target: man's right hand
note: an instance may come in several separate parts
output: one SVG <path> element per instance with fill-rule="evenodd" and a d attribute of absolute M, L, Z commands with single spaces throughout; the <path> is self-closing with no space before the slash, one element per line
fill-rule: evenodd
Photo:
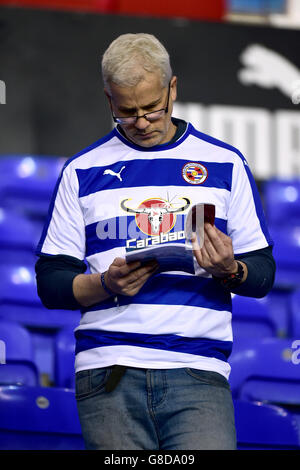
<path fill-rule="evenodd" d="M 144 284 L 153 274 L 157 269 L 158 265 L 156 261 L 151 261 L 141 267 L 141 262 L 136 262 L 127 264 L 124 258 L 116 258 L 109 267 L 104 276 L 105 282 L 108 288 L 117 295 L 120 294 L 130 296 L 137 294 Z M 101 284 L 101 279 L 98 272 L 93 274 L 78 274 L 73 280 L 73 291 L 75 299 L 84 307 L 88 307 L 92 305 L 108 299 L 109 295 L 103 288 Z"/>
<path fill-rule="evenodd" d="M 110 290 L 117 294 L 129 296 L 133 296 L 137 294 L 146 282 L 158 268 L 158 264 L 155 260 L 147 262 L 147 264 L 142 265 L 139 261 L 127 264 L 124 258 L 115 258 L 113 262 L 109 267 L 104 276 L 105 283 Z"/>

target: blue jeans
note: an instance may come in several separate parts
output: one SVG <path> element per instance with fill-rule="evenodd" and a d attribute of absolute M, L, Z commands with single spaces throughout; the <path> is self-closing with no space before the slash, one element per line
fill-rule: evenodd
<path fill-rule="evenodd" d="M 110 392 L 105 392 L 105 385 L 111 372 L 111 367 L 80 371 L 76 373 L 76 395 L 79 417 L 86 448 L 96 450 L 177 450 L 236 449 L 236 437 L 234 419 L 234 411 L 230 388 L 227 379 L 218 373 L 186 368 L 172 369 L 150 369 L 128 368 L 115 389 Z"/>

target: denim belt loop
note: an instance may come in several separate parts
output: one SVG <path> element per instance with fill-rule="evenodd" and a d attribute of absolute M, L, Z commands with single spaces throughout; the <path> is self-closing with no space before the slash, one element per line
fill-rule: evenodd
<path fill-rule="evenodd" d="M 114 365 L 112 369 L 112 371 L 109 377 L 105 386 L 105 388 L 106 392 L 110 392 L 114 390 L 118 384 L 125 372 L 127 367 L 126 366 L 118 365 Z"/>

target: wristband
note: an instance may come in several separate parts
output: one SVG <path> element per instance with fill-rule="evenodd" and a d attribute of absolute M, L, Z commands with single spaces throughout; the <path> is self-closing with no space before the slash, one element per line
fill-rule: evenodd
<path fill-rule="evenodd" d="M 110 295 L 111 296 L 115 296 L 116 294 L 108 288 L 105 282 L 104 276 L 105 274 L 105 272 L 102 272 L 101 275 L 101 282 L 102 286 L 106 293 Z"/>
<path fill-rule="evenodd" d="M 229 275 L 223 278 L 218 278 L 213 276 L 214 278 L 215 279 L 219 281 L 226 289 L 233 289 L 239 286 L 244 275 L 244 269 L 242 264 L 238 261 L 237 260 L 238 270 L 236 273 L 229 274 Z"/>
<path fill-rule="evenodd" d="M 232 289 L 236 288 L 240 284 L 242 279 L 244 275 L 244 269 L 242 264 L 238 261 L 237 262 L 238 268 L 237 272 L 226 277 L 222 279 L 221 278 L 221 283 L 224 287 L 228 289 Z"/>

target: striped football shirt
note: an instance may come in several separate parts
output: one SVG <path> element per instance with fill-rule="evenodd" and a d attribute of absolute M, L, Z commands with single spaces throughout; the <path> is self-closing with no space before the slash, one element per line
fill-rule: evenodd
<path fill-rule="evenodd" d="M 156 243 L 181 242 L 186 212 L 159 211 L 160 208 L 181 208 L 188 200 L 191 205 L 203 202 L 216 205 L 215 225 L 231 238 L 235 255 L 243 254 L 272 245 L 256 185 L 246 160 L 237 149 L 198 131 L 189 123 L 185 131 L 177 141 L 149 148 L 142 148 L 130 142 L 115 128 L 107 135 L 66 162 L 57 183 L 50 206 L 49 214 L 37 250 L 40 255 L 69 255 L 88 262 L 91 274 L 105 272 L 116 257 L 125 257 L 126 248 L 140 248 Z M 187 367 L 218 372 L 228 378 L 230 373 L 228 358 L 232 349 L 231 294 L 223 289 L 194 259 L 194 274 L 177 270 L 154 274 L 134 297 L 119 295 L 87 308 L 83 308 L 80 324 L 75 328 L 76 346 L 75 371 L 116 364 L 147 368 L 172 368 Z M 150 210 L 142 212 L 145 207 Z"/>

